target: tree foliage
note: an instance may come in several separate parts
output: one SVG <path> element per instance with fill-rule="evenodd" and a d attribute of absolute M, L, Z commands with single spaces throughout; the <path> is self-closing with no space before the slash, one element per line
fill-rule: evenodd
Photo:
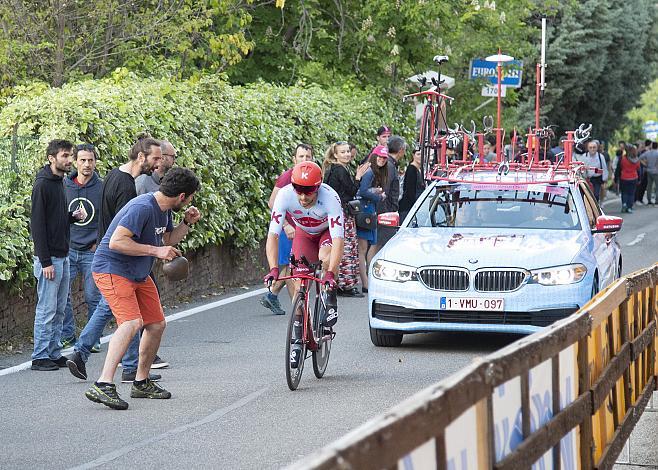
<path fill-rule="evenodd" d="M 58 87 L 67 81 L 89 75 L 98 78 L 121 66 L 150 75 L 158 75 L 164 72 L 186 75 L 191 71 L 202 70 L 218 71 L 236 63 L 253 48 L 254 42 L 245 36 L 251 17 L 247 8 L 251 0 L 33 0 L 28 2 L 20 0 L 7 0 L 0 3 L 0 83 L 11 85 L 26 80 L 40 80 Z"/>
<path fill-rule="evenodd" d="M 561 0 L 550 20 L 549 41 L 546 76 L 548 83 L 543 109 L 547 123 L 556 124 L 562 129 L 571 129 L 583 122 L 592 123 L 595 134 L 605 139 L 609 139 L 613 131 L 622 125 L 625 115 L 638 101 L 644 89 L 656 75 L 657 50 L 656 35 L 656 3 L 650 0 L 629 0 L 621 3 L 610 0 L 588 0 L 581 2 L 574 2 Z M 525 105 L 518 108 L 519 121 L 527 126 L 531 116 L 529 112 L 534 104 L 534 97 L 528 97 Z"/>

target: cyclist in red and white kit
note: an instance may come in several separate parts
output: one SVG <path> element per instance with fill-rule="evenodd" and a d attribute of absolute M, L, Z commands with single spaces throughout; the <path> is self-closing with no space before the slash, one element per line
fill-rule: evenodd
<path fill-rule="evenodd" d="M 330 186 L 322 183 L 322 171 L 315 162 L 301 162 L 293 168 L 291 184 L 281 188 L 277 194 L 273 205 L 266 247 L 266 252 L 270 270 L 263 280 L 267 283 L 275 280 L 279 277 L 278 258 L 278 239 L 286 214 L 292 217 L 296 225 L 291 252 L 297 260 L 304 256 L 311 263 L 322 261 L 323 268 L 322 284 L 328 286 L 327 310 L 325 317 L 324 325 L 331 328 L 337 321 L 337 312 L 335 294 L 337 273 L 343 253 L 344 243 L 344 218 L 339 196 Z M 300 266 L 294 272 L 299 273 L 305 270 Z M 295 295 L 299 288 L 299 283 L 295 284 Z"/>

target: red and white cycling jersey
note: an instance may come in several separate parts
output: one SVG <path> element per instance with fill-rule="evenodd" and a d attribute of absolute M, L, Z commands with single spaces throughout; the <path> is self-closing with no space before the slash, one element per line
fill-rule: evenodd
<path fill-rule="evenodd" d="M 279 235 L 282 229 L 286 211 L 294 220 L 297 227 L 310 235 L 318 235 L 328 229 L 332 238 L 344 238 L 344 226 L 343 213 L 339 197 L 335 190 L 326 184 L 320 186 L 316 202 L 311 208 L 304 208 L 300 203 L 291 183 L 278 191 L 272 209 L 269 233 Z"/>

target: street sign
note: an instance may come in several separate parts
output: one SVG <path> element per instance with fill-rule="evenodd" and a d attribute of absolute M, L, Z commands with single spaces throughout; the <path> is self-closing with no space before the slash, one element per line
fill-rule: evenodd
<path fill-rule="evenodd" d="M 498 89 L 497 85 L 485 85 L 482 89 L 480 94 L 484 97 L 497 97 L 498 95 Z M 501 97 L 505 97 L 506 95 L 506 86 L 501 86 Z"/>
<path fill-rule="evenodd" d="M 473 80 L 480 79 L 488 79 L 491 84 L 497 84 L 497 63 L 488 61 L 481 59 L 472 59 L 470 65 L 469 79 Z M 521 87 L 523 65 L 523 61 L 519 60 L 512 60 L 514 61 L 505 62 L 503 66 L 503 76 L 502 85 L 517 88 Z"/>
<path fill-rule="evenodd" d="M 658 140 L 658 121 L 650 120 L 643 123 L 643 129 L 646 139 L 653 140 Z"/>

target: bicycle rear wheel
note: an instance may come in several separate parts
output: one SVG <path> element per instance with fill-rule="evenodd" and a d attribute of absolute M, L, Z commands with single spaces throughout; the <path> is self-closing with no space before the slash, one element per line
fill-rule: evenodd
<path fill-rule="evenodd" d="M 434 149 L 434 127 L 433 104 L 427 103 L 424 108 L 421 123 L 419 141 L 421 156 L 421 169 L 423 178 L 427 181 L 429 181 L 430 172 L 435 164 L 437 163 L 437 152 L 435 147 Z"/>
<path fill-rule="evenodd" d="M 295 320 L 303 321 L 305 305 L 305 298 L 302 292 L 298 292 L 293 305 L 292 313 L 290 317 L 288 327 L 286 339 L 286 355 L 285 360 L 286 374 L 286 378 L 289 389 L 293 391 L 297 389 L 302 375 L 306 354 L 306 343 L 302 341 L 300 357 L 297 368 L 291 368 L 290 355 L 294 345 L 292 344 L 294 340 L 293 333 Z"/>
<path fill-rule="evenodd" d="M 322 378 L 326 370 L 328 364 L 332 340 L 331 335 L 326 339 L 322 339 L 324 332 L 324 328 L 321 323 L 322 315 L 324 311 L 324 306 L 321 297 L 327 295 L 323 292 L 318 296 L 316 296 L 313 318 L 313 330 L 319 346 L 317 350 L 312 353 L 312 360 L 314 373 L 317 378 Z"/>

